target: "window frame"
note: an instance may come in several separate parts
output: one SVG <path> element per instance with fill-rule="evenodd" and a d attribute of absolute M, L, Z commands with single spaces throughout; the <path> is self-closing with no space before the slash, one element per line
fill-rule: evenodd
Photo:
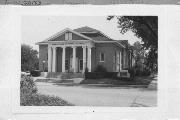
<path fill-rule="evenodd" d="M 69 33 L 67 31 L 65 34 L 65 40 L 69 40 Z"/>
<path fill-rule="evenodd" d="M 106 62 L 105 61 L 105 53 L 104 52 L 100 52 L 100 62 Z M 101 57 L 102 53 L 104 56 L 104 60 L 102 61 L 102 55 Z"/>
<path fill-rule="evenodd" d="M 66 32 L 65 35 L 65 40 L 72 40 L 73 35 L 71 34 L 74 34 L 70 32 Z"/>
<path fill-rule="evenodd" d="M 65 70 L 69 70 L 69 60 L 67 59 L 65 59 Z M 67 64 L 67 65 L 66 66 L 66 64 Z"/>

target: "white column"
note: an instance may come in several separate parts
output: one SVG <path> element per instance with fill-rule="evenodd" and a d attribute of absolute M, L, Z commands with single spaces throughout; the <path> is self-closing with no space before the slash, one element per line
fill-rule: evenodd
<path fill-rule="evenodd" d="M 62 55 L 62 72 L 65 72 L 65 58 L 66 50 L 65 52 L 66 48 L 65 46 L 61 47 L 63 48 Z"/>
<path fill-rule="evenodd" d="M 51 53 L 52 55 L 52 51 L 51 48 L 52 50 L 51 45 L 48 45 L 48 72 L 52 72 L 51 69 L 52 71 L 51 67 L 52 61 L 51 62 L 52 57 Z"/>
<path fill-rule="evenodd" d="M 124 48 L 124 55 L 123 53 L 124 60 L 124 62 L 123 65 L 124 63 L 123 68 L 126 68 L 126 50 Z"/>
<path fill-rule="evenodd" d="M 73 56 L 72 63 L 72 67 L 75 73 L 76 71 L 77 73 L 76 68 L 76 46 L 71 47 L 73 48 Z"/>
<path fill-rule="evenodd" d="M 122 70 L 122 65 L 121 60 L 122 62 L 121 50 L 119 53 L 120 55 L 120 59 L 119 57 L 120 62 L 119 60 L 120 66 L 120 70 Z"/>
<path fill-rule="evenodd" d="M 88 47 L 88 71 L 91 72 L 91 48 L 93 47 L 89 46 Z"/>
<path fill-rule="evenodd" d="M 83 74 L 85 72 L 86 64 L 86 46 L 81 47 L 83 48 Z"/>
<path fill-rule="evenodd" d="M 53 67 L 52 72 L 56 72 L 56 47 L 53 47 Z"/>

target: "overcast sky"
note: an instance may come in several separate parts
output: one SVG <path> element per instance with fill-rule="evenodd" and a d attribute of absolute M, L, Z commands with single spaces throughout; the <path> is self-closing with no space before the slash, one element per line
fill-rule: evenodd
<path fill-rule="evenodd" d="M 117 23 L 116 19 L 114 19 L 110 21 L 106 20 L 107 17 L 105 16 L 23 16 L 22 19 L 22 26 L 21 24 L 22 30 L 22 43 L 28 44 L 29 45 L 38 50 L 38 45 L 35 45 L 35 43 L 42 41 L 56 33 L 66 28 L 74 29 L 77 28 L 85 26 L 88 26 L 96 29 L 101 31 L 110 37 L 117 40 L 122 40 L 126 39 L 130 41 L 128 42 L 131 44 L 140 39 L 136 38 L 132 32 L 129 32 L 123 35 L 120 33 L 118 28 L 117 27 Z"/>

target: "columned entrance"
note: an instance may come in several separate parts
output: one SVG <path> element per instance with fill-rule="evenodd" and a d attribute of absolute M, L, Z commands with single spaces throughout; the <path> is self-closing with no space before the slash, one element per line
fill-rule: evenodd
<path fill-rule="evenodd" d="M 58 66 L 57 63 L 61 64 L 60 66 L 62 67 L 61 70 L 61 72 L 85 72 L 85 68 L 87 67 L 90 73 L 91 71 L 91 49 L 93 46 L 94 45 L 90 43 L 80 44 L 75 43 L 73 44 L 67 44 L 69 43 L 64 44 L 60 44 L 56 43 L 57 44 L 48 44 L 48 72 L 58 72 L 57 69 Z M 61 52 L 57 52 L 57 49 L 61 49 Z M 57 58 L 58 55 L 62 57 L 60 57 L 59 56 L 57 60 Z M 59 59 L 59 57 L 60 58 L 62 59 L 60 60 Z M 61 63 L 59 62 L 60 61 L 61 61 Z"/>

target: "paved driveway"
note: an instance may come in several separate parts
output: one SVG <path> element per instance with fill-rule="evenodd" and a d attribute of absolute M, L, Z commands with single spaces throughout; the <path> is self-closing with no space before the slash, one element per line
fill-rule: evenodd
<path fill-rule="evenodd" d="M 37 82 L 38 90 L 39 93 L 48 95 L 52 95 L 57 96 L 77 106 L 116 106 L 121 107 L 140 106 L 156 106 L 157 102 L 157 91 L 153 90 L 149 90 L 144 88 L 132 88 L 112 87 L 99 87 L 83 85 L 76 86 L 58 85 L 52 84 L 54 83 Z"/>

